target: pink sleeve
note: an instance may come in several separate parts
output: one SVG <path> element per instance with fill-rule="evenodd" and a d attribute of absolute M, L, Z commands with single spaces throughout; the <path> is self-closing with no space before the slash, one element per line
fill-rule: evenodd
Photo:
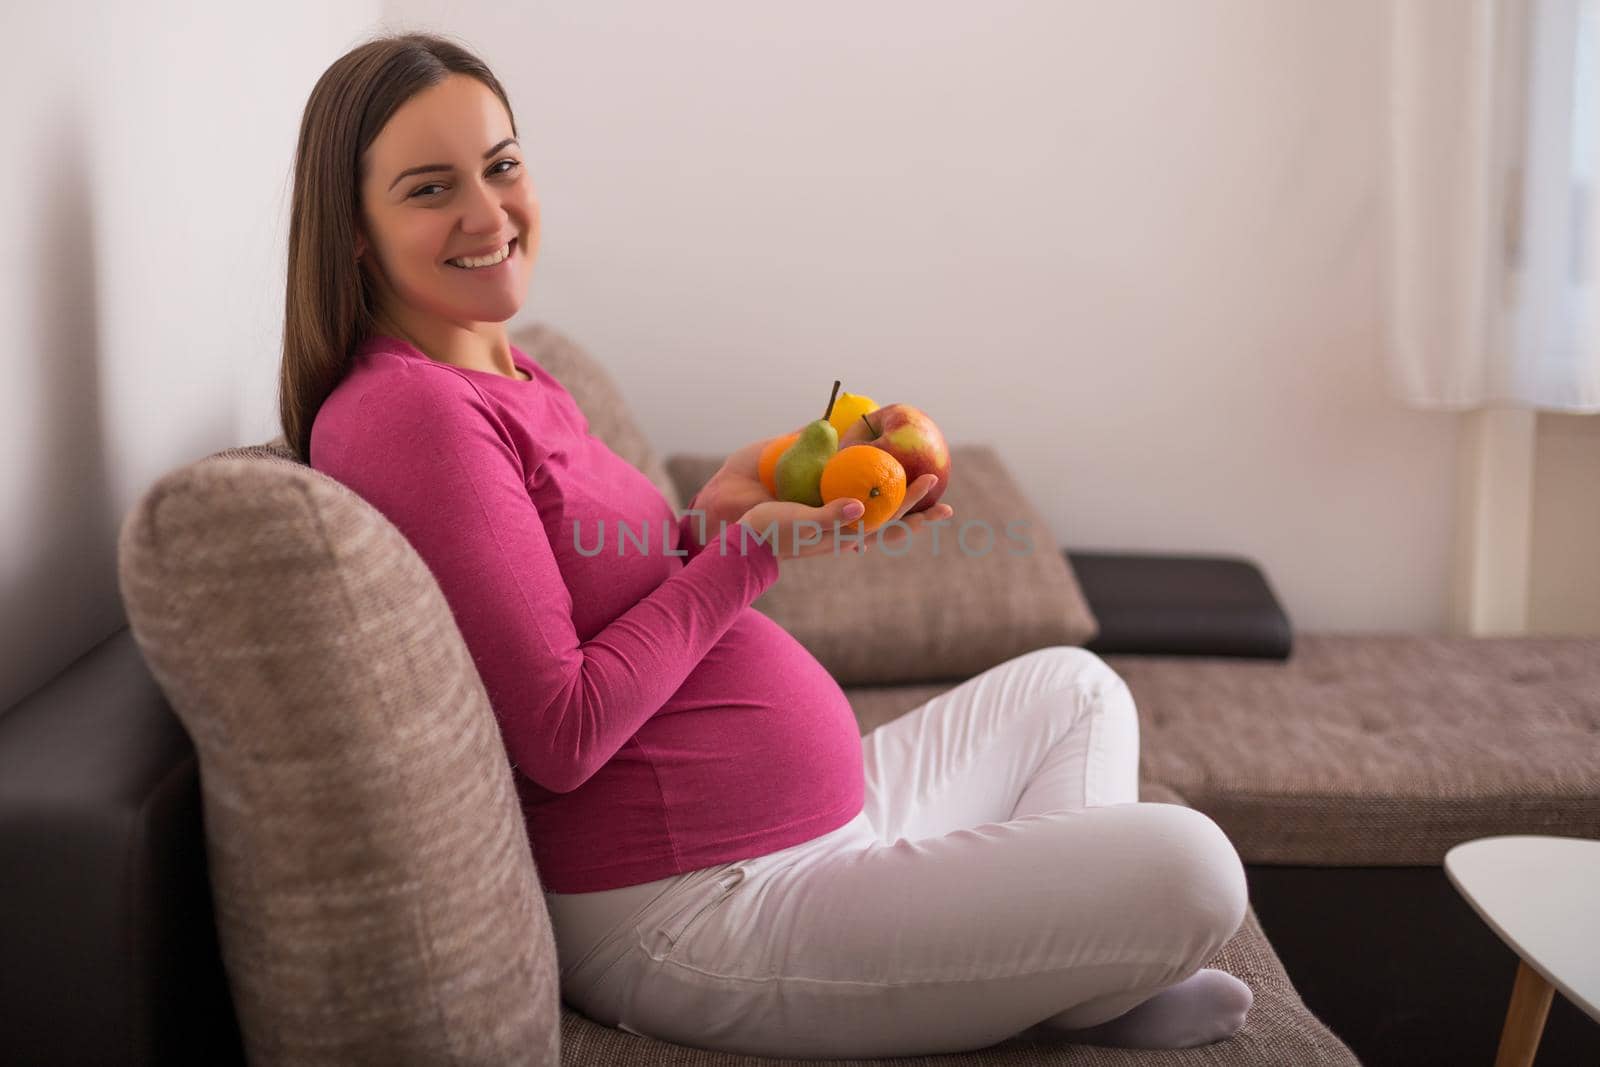
<path fill-rule="evenodd" d="M 383 513 L 406 537 L 437 579 L 482 677 L 512 763 L 537 784 L 556 793 L 569 792 L 584 783 L 664 704 L 745 608 L 777 580 L 779 565 L 772 547 L 750 535 L 741 553 L 739 524 L 728 527 L 726 551 L 701 551 L 684 522 L 678 523 L 685 565 L 588 641 L 580 642 L 573 623 L 573 598 L 584 590 L 569 590 L 525 480 L 527 474 L 497 414 L 475 387 L 440 375 L 439 381 L 365 394 L 345 442 L 346 455 L 330 473 Z"/>
<path fill-rule="evenodd" d="M 687 554 L 683 557 L 686 563 L 693 559 L 703 548 L 698 539 L 698 532 L 704 528 L 704 518 L 693 513 L 694 503 L 692 499 L 677 522 L 677 548 Z"/>

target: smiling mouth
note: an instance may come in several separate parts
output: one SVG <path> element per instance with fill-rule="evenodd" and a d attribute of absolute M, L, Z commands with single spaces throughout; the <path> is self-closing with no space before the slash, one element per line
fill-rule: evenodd
<path fill-rule="evenodd" d="M 469 271 L 491 269 L 504 263 L 515 253 L 518 241 L 518 237 L 512 237 L 504 247 L 506 251 L 505 256 L 499 261 L 493 264 L 478 266 L 465 266 L 450 260 L 445 261 L 447 265 L 457 269 Z M 473 259 L 482 257 L 469 257 Z"/>

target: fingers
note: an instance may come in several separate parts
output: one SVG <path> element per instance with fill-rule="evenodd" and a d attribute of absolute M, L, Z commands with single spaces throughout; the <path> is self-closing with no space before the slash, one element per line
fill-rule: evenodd
<path fill-rule="evenodd" d="M 901 518 L 925 496 L 937 482 L 937 476 L 933 474 L 925 474 L 910 484 L 900 507 L 895 513 L 890 521 Z"/>
<path fill-rule="evenodd" d="M 896 544 L 908 538 L 926 523 L 945 520 L 953 516 L 953 508 L 949 505 L 941 502 L 914 514 L 900 517 L 898 523 L 892 526 L 886 524 L 881 530 L 881 538 L 885 543 Z"/>
<path fill-rule="evenodd" d="M 954 508 L 946 503 L 940 502 L 915 514 L 905 515 L 905 506 L 895 516 L 859 542 L 852 544 L 849 550 L 857 554 L 862 553 L 868 544 L 876 543 L 882 545 L 896 546 L 911 537 L 920 527 L 929 522 L 943 521 L 954 517 Z M 920 492 L 918 500 L 927 493 Z"/>
<path fill-rule="evenodd" d="M 864 511 L 864 504 L 852 497 L 842 497 L 829 503 L 825 508 L 820 510 L 824 513 L 819 517 L 826 526 L 836 521 L 841 524 L 848 525 L 858 519 Z"/>
<path fill-rule="evenodd" d="M 780 557 L 813 555 L 835 552 L 836 532 L 842 527 L 847 529 L 857 525 L 864 508 L 860 501 L 846 496 L 816 507 L 797 502 L 773 502 L 779 528 Z"/>
<path fill-rule="evenodd" d="M 848 497 L 842 497 L 818 507 L 793 502 L 773 503 L 786 534 L 793 543 L 787 545 L 784 554 L 805 555 L 851 553 L 860 554 L 870 542 L 894 547 L 909 537 L 925 523 L 946 520 L 954 515 L 953 507 L 942 502 L 915 514 L 906 515 L 906 510 L 925 497 L 937 479 L 929 474 L 916 482 L 914 492 L 891 519 L 857 540 L 854 531 L 859 525 L 860 510 L 851 515 L 851 508 L 860 508 L 860 502 Z"/>

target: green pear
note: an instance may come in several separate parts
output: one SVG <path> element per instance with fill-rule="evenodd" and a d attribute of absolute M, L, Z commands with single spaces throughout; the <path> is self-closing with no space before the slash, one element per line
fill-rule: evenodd
<path fill-rule="evenodd" d="M 806 425 L 795 442 L 780 455 L 775 467 L 774 478 L 777 489 L 777 499 L 820 507 L 823 503 L 820 486 L 823 469 L 838 451 L 838 432 L 828 421 L 841 383 L 835 379 L 826 411 L 822 417 Z"/>

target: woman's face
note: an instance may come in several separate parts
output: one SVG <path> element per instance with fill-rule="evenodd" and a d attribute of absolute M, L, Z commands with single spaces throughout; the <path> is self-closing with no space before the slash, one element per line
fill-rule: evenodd
<path fill-rule="evenodd" d="M 456 74 L 414 96 L 396 111 L 363 156 L 357 250 L 370 275 L 379 312 L 416 323 L 419 316 L 470 329 L 477 322 L 503 323 L 515 314 L 524 298 L 539 243 L 539 211 L 520 146 L 512 139 L 510 120 L 498 97 L 475 77 Z M 509 242 L 511 254 L 499 265 L 473 268 L 451 264 L 450 260 L 500 255 Z"/>

